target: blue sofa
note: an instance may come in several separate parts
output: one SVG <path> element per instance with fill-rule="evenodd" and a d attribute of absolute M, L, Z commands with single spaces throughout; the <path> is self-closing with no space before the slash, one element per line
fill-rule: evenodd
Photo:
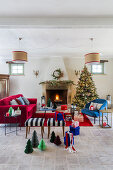
<path fill-rule="evenodd" d="M 82 113 L 92 117 L 94 117 L 94 124 L 95 122 L 95 118 L 99 117 L 99 111 L 105 109 L 106 108 L 107 110 L 107 100 L 103 99 L 96 99 L 86 104 L 85 108 L 81 110 Z M 96 103 L 103 104 L 100 108 L 99 110 L 89 110 L 89 107 L 91 102 Z M 101 117 L 101 113 L 100 111 L 100 115 Z"/>

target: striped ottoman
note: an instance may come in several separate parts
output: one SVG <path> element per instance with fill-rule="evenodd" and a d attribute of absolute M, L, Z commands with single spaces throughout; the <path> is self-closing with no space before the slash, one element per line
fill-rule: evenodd
<path fill-rule="evenodd" d="M 29 118 L 31 119 L 27 119 L 25 123 L 26 129 L 26 137 L 27 139 L 27 135 L 30 131 L 30 127 L 41 127 L 41 134 L 43 139 L 44 124 L 45 119 L 43 118 Z"/>
<path fill-rule="evenodd" d="M 63 120 L 59 121 L 58 119 L 56 122 L 55 118 L 50 118 L 47 120 L 48 132 L 48 137 L 49 139 L 50 131 L 50 127 L 53 127 L 51 126 L 56 127 L 60 127 L 61 126 L 63 130 L 63 135 L 64 137 L 64 133 L 65 121 Z"/>

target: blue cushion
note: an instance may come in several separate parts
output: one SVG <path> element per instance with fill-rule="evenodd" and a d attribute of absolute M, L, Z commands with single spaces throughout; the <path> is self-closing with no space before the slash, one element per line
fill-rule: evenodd
<path fill-rule="evenodd" d="M 99 115 L 99 111 L 97 110 L 90 110 L 87 108 L 83 109 L 82 108 L 81 112 L 88 115 L 92 117 L 98 117 Z"/>
<path fill-rule="evenodd" d="M 25 105 L 25 103 L 22 98 L 23 97 L 18 97 L 20 98 L 16 98 L 22 103 L 20 104 Z"/>

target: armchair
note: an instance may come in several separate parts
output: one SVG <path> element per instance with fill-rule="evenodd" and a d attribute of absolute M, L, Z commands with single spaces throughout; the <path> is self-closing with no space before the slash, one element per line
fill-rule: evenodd
<path fill-rule="evenodd" d="M 82 113 L 92 117 L 94 117 L 94 122 L 95 124 L 95 120 L 98 116 L 99 118 L 99 111 L 100 113 L 100 117 L 101 115 L 100 109 L 101 110 L 102 110 L 106 108 L 107 110 L 107 100 L 103 99 L 96 99 L 90 102 L 85 105 L 85 109 L 84 107 L 81 111 Z M 99 110 L 89 110 L 89 109 L 91 102 L 96 103 L 102 104 L 102 105 Z"/>

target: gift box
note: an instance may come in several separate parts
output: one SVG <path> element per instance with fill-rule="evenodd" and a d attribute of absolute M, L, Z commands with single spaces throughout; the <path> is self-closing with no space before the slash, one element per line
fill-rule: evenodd
<path fill-rule="evenodd" d="M 71 126 L 70 127 L 70 133 L 73 133 L 74 137 L 75 136 L 80 134 L 80 127 L 79 126 L 75 128 Z"/>
<path fill-rule="evenodd" d="M 68 148 L 70 146 L 71 142 L 70 143 L 71 138 L 70 135 L 71 135 L 69 131 L 66 131 L 65 133 L 64 142 L 64 146 L 65 144 Z M 74 143 L 74 136 L 73 138 L 73 145 Z"/>
<path fill-rule="evenodd" d="M 65 133 L 64 142 L 65 146 L 67 141 L 68 145 L 69 147 L 70 145 L 70 135 L 67 130 Z M 67 138 L 66 139 L 66 137 L 67 137 Z"/>
<path fill-rule="evenodd" d="M 72 121 L 72 115 L 71 114 L 67 114 L 66 116 L 65 114 L 65 121 Z"/>
<path fill-rule="evenodd" d="M 15 115 L 21 115 L 21 110 L 15 110 Z"/>
<path fill-rule="evenodd" d="M 74 117 L 74 121 L 84 122 L 84 116 L 80 114 L 79 115 L 75 115 Z"/>
<path fill-rule="evenodd" d="M 67 105 L 61 105 L 61 110 L 67 110 Z"/>

